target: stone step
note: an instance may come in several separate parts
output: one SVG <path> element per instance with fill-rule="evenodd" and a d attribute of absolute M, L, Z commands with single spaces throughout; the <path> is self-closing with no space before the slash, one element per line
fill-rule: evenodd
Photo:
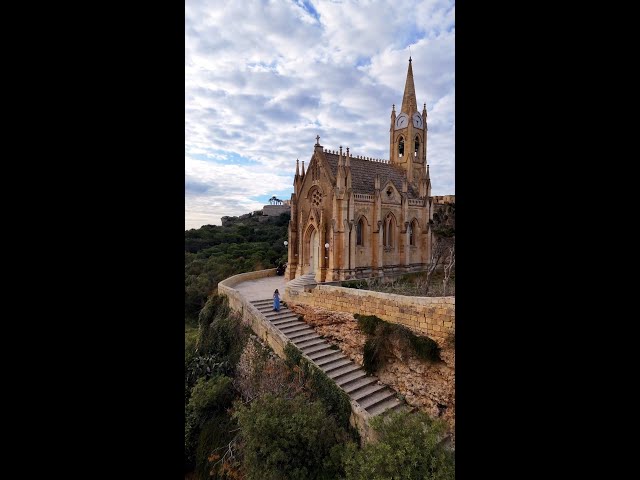
<path fill-rule="evenodd" d="M 317 339 L 312 339 L 299 342 L 295 341 L 294 344 L 300 349 L 306 348 L 311 346 L 316 345 L 323 343 L 325 343 L 325 340 L 321 338 L 315 338 Z"/>
<path fill-rule="evenodd" d="M 273 312 L 273 311 L 262 314 L 270 320 L 272 320 L 277 317 L 283 317 L 281 318 L 289 317 L 298 318 L 299 316 L 292 312 L 284 311 L 281 308 L 279 312 Z"/>
<path fill-rule="evenodd" d="M 256 305 L 263 304 L 267 303 L 272 302 L 272 299 L 263 299 L 261 300 L 255 300 L 250 302 L 251 304 Z"/>
<path fill-rule="evenodd" d="M 261 311 L 266 311 L 273 310 L 273 303 L 264 303 L 266 304 L 261 304 L 255 305 L 257 309 Z M 280 304 L 280 311 L 287 310 L 285 311 L 290 311 L 287 307 Z"/>
<path fill-rule="evenodd" d="M 281 318 L 267 319 L 270 321 L 275 325 L 278 325 L 286 322 L 297 321 L 302 322 L 302 320 L 297 320 L 299 319 L 295 316 L 286 316 L 288 317 Z"/>
<path fill-rule="evenodd" d="M 282 328 L 278 327 L 281 332 L 288 336 L 288 334 L 303 330 L 308 330 L 312 333 L 314 331 L 306 324 L 304 322 L 300 322 L 299 326 L 291 326 Z"/>
<path fill-rule="evenodd" d="M 314 361 L 315 364 L 324 369 L 325 366 L 329 364 L 338 360 L 341 360 L 346 358 L 342 353 L 338 351 L 333 351 L 336 352 L 332 355 L 330 355 L 324 356 Z"/>
<path fill-rule="evenodd" d="M 281 315 L 289 314 L 291 315 L 295 315 L 291 310 L 285 309 L 281 307 L 279 311 L 274 311 L 272 308 L 268 307 L 260 307 L 262 308 L 258 308 L 258 311 L 264 315 L 268 317 L 271 317 Z"/>
<path fill-rule="evenodd" d="M 326 373 L 328 373 L 338 368 L 340 368 L 352 363 L 349 359 L 341 356 L 339 358 L 325 362 L 322 365 L 318 362 L 315 363 Z"/>
<path fill-rule="evenodd" d="M 388 388 L 382 390 L 375 393 L 364 398 L 361 398 L 358 402 L 361 406 L 367 410 L 372 407 L 391 398 L 396 398 L 394 391 Z"/>
<path fill-rule="evenodd" d="M 366 372 L 362 369 L 359 369 L 352 372 L 342 376 L 334 380 L 340 387 L 344 389 L 344 387 L 352 382 L 357 380 L 366 376 Z"/>
<path fill-rule="evenodd" d="M 338 381 L 340 377 L 345 376 L 362 368 L 352 362 L 349 363 L 349 364 L 337 369 L 327 373 L 327 375 L 335 381 Z"/>
<path fill-rule="evenodd" d="M 274 300 L 270 299 L 264 299 L 262 300 L 256 300 L 251 302 L 252 304 L 256 306 L 272 304 Z"/>
<path fill-rule="evenodd" d="M 292 341 L 296 340 L 301 337 L 308 336 L 314 334 L 318 335 L 317 334 L 313 329 L 309 328 L 306 330 L 301 330 L 287 335 L 287 338 Z"/>
<path fill-rule="evenodd" d="M 297 320 L 290 320 L 285 322 L 277 323 L 273 323 L 275 326 L 282 330 L 283 328 L 287 328 L 295 326 L 306 325 L 305 323 Z"/>
<path fill-rule="evenodd" d="M 273 302 L 269 302 L 267 303 L 263 303 L 253 304 L 259 311 L 270 310 L 274 309 L 273 308 Z M 282 304 L 281 307 L 282 309 Z"/>
<path fill-rule="evenodd" d="M 397 398 L 393 397 L 365 410 L 373 416 L 378 415 L 390 409 L 394 409 L 403 404 Z"/>
<path fill-rule="evenodd" d="M 359 389 L 371 384 L 376 384 L 379 380 L 375 377 L 365 377 L 361 379 L 348 385 L 345 385 L 342 387 L 345 392 L 349 394 Z"/>
<path fill-rule="evenodd" d="M 327 348 L 327 346 L 326 342 L 322 342 L 322 343 L 323 344 L 306 347 L 301 348 L 302 352 L 308 355 L 308 354 L 323 350 Z"/>
<path fill-rule="evenodd" d="M 375 382 L 374 384 L 370 384 L 351 392 L 349 395 L 353 400 L 358 401 L 383 389 L 388 388 L 384 385 L 379 384 Z"/>
<path fill-rule="evenodd" d="M 315 362 L 315 361 L 333 354 L 340 354 L 342 353 L 338 350 L 327 348 L 326 351 L 318 352 L 312 353 L 314 354 L 310 354 L 306 355 L 312 360 Z"/>
<path fill-rule="evenodd" d="M 293 338 L 293 336 L 287 338 L 295 343 L 298 342 L 303 342 L 309 340 L 320 338 L 322 338 L 321 336 L 316 333 L 311 333 L 313 334 L 303 334 L 296 336 L 298 337 Z"/>

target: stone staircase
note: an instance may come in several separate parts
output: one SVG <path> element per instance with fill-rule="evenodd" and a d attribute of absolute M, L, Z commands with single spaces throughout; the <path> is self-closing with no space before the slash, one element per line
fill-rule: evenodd
<path fill-rule="evenodd" d="M 406 409 L 406 404 L 400 401 L 392 389 L 380 383 L 376 377 L 367 375 L 363 369 L 333 347 L 303 321 L 298 320 L 298 315 L 282 305 L 279 312 L 273 311 L 273 299 L 251 301 L 263 316 L 287 337 L 304 355 L 321 369 L 342 389 L 355 401 L 372 416 L 391 410 Z M 302 287 L 306 277 L 313 279 L 313 275 L 301 277 L 292 281 L 288 285 L 299 280 Z"/>
<path fill-rule="evenodd" d="M 315 274 L 305 274 L 286 283 L 286 288 L 297 291 L 302 292 L 307 288 L 307 290 L 314 287 L 317 283 L 315 280 Z"/>

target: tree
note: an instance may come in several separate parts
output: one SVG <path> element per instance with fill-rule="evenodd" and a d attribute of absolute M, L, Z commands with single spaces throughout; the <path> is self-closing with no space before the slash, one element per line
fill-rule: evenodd
<path fill-rule="evenodd" d="M 411 414 L 404 412 L 398 412 L 385 416 L 378 416 L 371 420 L 371 425 L 379 435 L 379 440 L 374 443 L 369 443 L 359 450 L 352 445 L 348 446 L 345 460 L 346 480 L 384 480 L 388 479 L 401 480 L 425 479 L 430 480 L 453 480 L 455 476 L 455 459 L 454 452 L 448 449 L 443 443 L 445 428 L 444 423 L 433 419 L 421 412 Z"/>
<path fill-rule="evenodd" d="M 239 405 L 235 415 L 239 424 L 241 441 L 243 445 L 244 465 L 248 480 L 279 480 L 294 479 L 298 480 L 319 479 L 333 480 L 342 476 L 341 453 L 348 436 L 346 431 L 338 427 L 334 418 L 326 413 L 324 405 L 320 401 L 310 402 L 305 396 L 299 395 L 289 400 L 269 394 L 258 398 L 248 406 Z"/>
<path fill-rule="evenodd" d="M 444 268 L 444 276 L 443 285 L 446 296 L 446 289 L 455 261 L 455 203 L 448 203 L 443 205 L 438 205 L 433 215 L 433 219 L 430 223 L 432 234 L 432 240 L 430 260 L 427 272 L 425 286 L 425 295 L 428 294 L 432 274 L 436 271 L 437 266 L 441 259 L 447 262 Z"/>

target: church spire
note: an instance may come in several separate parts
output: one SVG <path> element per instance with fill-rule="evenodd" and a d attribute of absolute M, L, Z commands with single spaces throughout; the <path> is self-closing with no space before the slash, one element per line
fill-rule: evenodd
<path fill-rule="evenodd" d="M 417 111 L 417 103 L 416 99 L 411 57 L 410 57 L 403 98 L 402 104 L 401 111 L 410 115 Z"/>

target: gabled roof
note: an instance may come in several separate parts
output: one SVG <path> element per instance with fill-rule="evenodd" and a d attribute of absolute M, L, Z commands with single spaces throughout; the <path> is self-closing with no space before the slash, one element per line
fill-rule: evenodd
<path fill-rule="evenodd" d="M 389 179 L 400 193 L 402 191 L 403 180 L 406 179 L 404 169 L 390 163 L 386 163 L 367 160 L 361 158 L 349 157 L 352 180 L 352 186 L 354 193 L 373 194 L 375 189 L 375 177 L 377 173 L 380 177 L 380 186 L 382 189 Z M 323 154 L 329 165 L 334 178 L 337 174 L 338 159 L 338 155 L 324 151 Z M 408 198 L 418 198 L 418 194 L 409 183 L 408 188 Z"/>

